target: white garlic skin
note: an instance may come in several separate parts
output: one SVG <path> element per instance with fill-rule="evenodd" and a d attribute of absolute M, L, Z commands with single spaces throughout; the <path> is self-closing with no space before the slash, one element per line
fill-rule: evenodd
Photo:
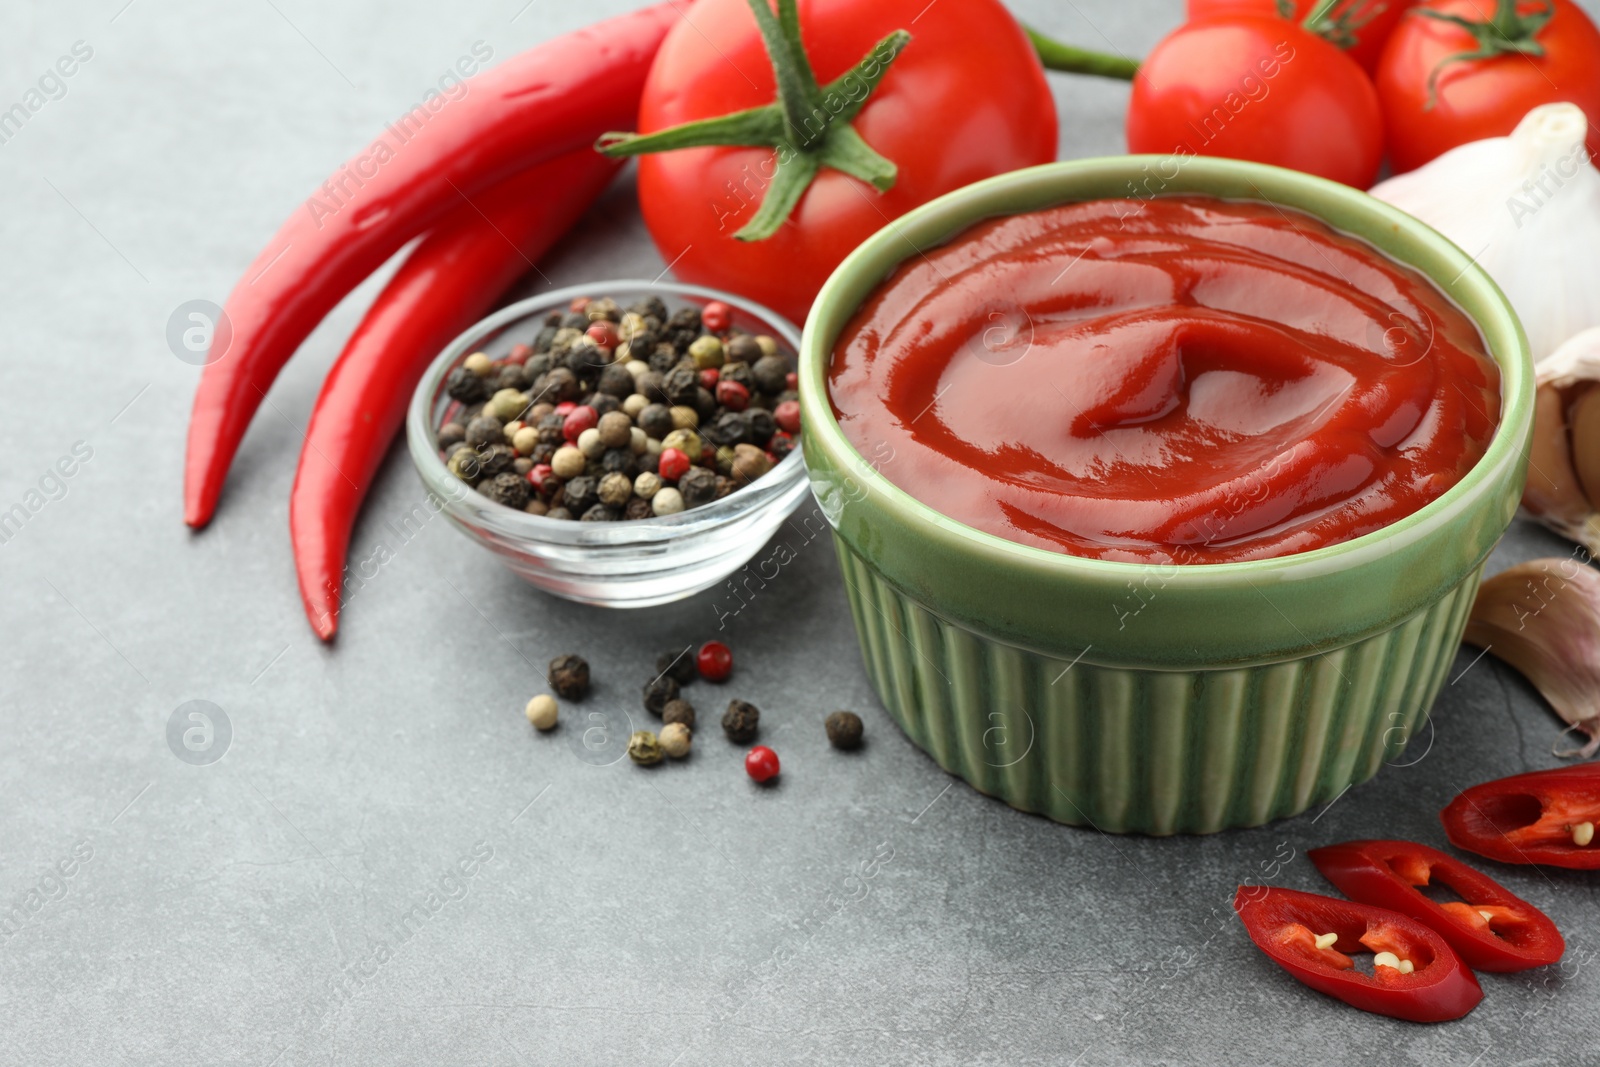
<path fill-rule="evenodd" d="M 1571 103 L 1554 103 L 1532 109 L 1509 136 L 1484 139 L 1456 147 L 1414 171 L 1387 179 L 1369 192 L 1433 226 L 1476 260 L 1506 293 L 1527 334 L 1536 366 L 1575 334 L 1600 324 L 1600 173 L 1592 164 L 1586 147 L 1587 121 L 1582 110 Z"/>

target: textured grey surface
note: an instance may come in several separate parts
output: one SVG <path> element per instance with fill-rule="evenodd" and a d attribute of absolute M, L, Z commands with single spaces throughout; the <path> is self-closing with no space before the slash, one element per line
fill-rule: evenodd
<path fill-rule="evenodd" d="M 182 435 L 197 371 L 168 353 L 167 316 L 187 299 L 220 299 L 279 222 L 335 165 L 481 39 L 499 57 L 631 3 L 477 0 L 452 4 L 77 0 L 8 4 L 0 19 L 0 106 L 8 106 L 78 39 L 94 54 L 0 151 L 2 509 L 22 499 L 79 440 L 93 453 L 0 552 L 0 690 L 8 721 L 0 746 L 0 997 L 0 1063 L 301 1064 L 1193 1063 L 1575 1064 L 1600 1062 L 1593 1025 L 1600 970 L 1593 877 L 1501 868 L 1494 874 L 1554 916 L 1570 936 L 1564 968 L 1485 980 L 1486 1002 L 1463 1022 L 1425 1029 L 1360 1014 L 1296 986 L 1251 948 L 1227 908 L 1239 881 L 1323 889 L 1303 851 L 1350 836 L 1397 835 L 1443 844 L 1434 812 L 1464 784 L 1550 763 L 1557 722 L 1515 674 L 1463 652 L 1426 736 L 1380 776 L 1320 813 L 1211 839 L 1112 839 L 1015 813 L 948 778 L 896 731 L 866 687 L 830 548 L 785 531 L 799 557 L 728 624 L 740 671 L 728 691 L 694 690 L 704 711 L 734 692 L 761 705 L 785 770 L 777 789 L 754 789 L 713 730 L 689 762 L 649 771 L 579 759 L 574 714 L 555 736 L 533 736 L 519 713 L 550 654 L 581 649 L 599 678 L 592 708 L 631 713 L 656 651 L 712 635 L 726 593 L 627 616 L 558 603 L 514 582 L 439 521 L 402 546 L 387 525 L 420 499 L 420 484 L 397 448 L 354 537 L 357 558 L 387 543 L 395 557 L 350 604 L 336 649 L 320 647 L 300 616 L 285 529 L 287 495 L 303 426 L 322 373 L 375 291 L 370 283 L 328 319 L 284 375 L 246 440 L 215 525 L 194 537 L 179 522 Z M 543 270 L 556 285 L 662 269 L 622 188 L 585 225 L 586 240 Z M 1170 3 L 1055 5 L 1029 0 L 1022 12 L 1071 39 L 1141 55 L 1178 16 Z M 1059 79 L 1065 157 L 1119 151 L 1122 86 Z M 164 740 L 169 716 L 195 698 L 224 708 L 234 735 L 223 759 L 206 767 L 180 762 Z M 871 741 L 858 755 L 829 752 L 819 722 L 835 706 L 860 710 Z M 1519 525 L 1495 565 L 1566 547 Z"/>

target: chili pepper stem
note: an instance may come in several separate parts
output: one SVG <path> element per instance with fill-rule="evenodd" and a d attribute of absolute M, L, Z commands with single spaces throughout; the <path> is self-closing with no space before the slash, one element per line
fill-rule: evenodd
<path fill-rule="evenodd" d="M 1076 73 L 1131 81 L 1139 69 L 1138 62 L 1127 57 L 1097 52 L 1057 41 L 1026 25 L 1024 29 L 1045 69 L 1066 73 Z"/>

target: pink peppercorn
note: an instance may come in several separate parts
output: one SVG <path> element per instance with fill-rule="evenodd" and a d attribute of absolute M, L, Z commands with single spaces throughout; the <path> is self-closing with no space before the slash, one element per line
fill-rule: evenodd
<path fill-rule="evenodd" d="M 599 416 L 595 409 L 586 405 L 580 405 L 573 408 L 565 417 L 563 428 L 563 435 L 567 442 L 575 443 L 584 430 L 592 428 L 598 424 Z"/>

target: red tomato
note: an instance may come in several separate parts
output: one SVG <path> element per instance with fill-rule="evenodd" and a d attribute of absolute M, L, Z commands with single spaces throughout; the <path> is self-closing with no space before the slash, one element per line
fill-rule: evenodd
<path fill-rule="evenodd" d="M 1345 31 L 1353 42 L 1328 37 L 1370 74 L 1375 72 L 1385 44 L 1406 11 L 1416 0 L 1339 0 L 1323 20 L 1336 25 L 1343 18 L 1352 23 Z M 1187 20 L 1192 21 L 1230 15 L 1281 16 L 1276 0 L 1187 0 Z M 1294 0 L 1292 20 L 1300 23 L 1317 4 L 1318 0 Z"/>
<path fill-rule="evenodd" d="M 1444 60 L 1477 47 L 1472 35 L 1462 28 L 1418 13 L 1427 9 L 1480 22 L 1494 13 L 1494 5 L 1483 0 L 1427 0 L 1402 21 L 1385 48 L 1375 77 L 1387 131 L 1390 162 L 1397 173 L 1410 170 L 1463 143 L 1509 134 L 1530 109 L 1545 103 L 1570 102 L 1583 109 L 1590 122 L 1588 145 L 1591 155 L 1600 150 L 1600 33 L 1584 12 L 1568 0 L 1534 0 L 1517 4 L 1518 13 L 1525 16 L 1542 10 L 1546 2 L 1553 4 L 1552 19 L 1532 36 L 1545 54 L 1506 53 L 1487 58 L 1452 61 L 1440 68 L 1433 105 L 1429 107 L 1429 77 Z"/>
<path fill-rule="evenodd" d="M 1221 16 L 1181 27 L 1156 45 L 1135 77 L 1126 123 L 1128 148 L 1135 153 L 1218 156 L 1280 165 L 1363 188 L 1370 186 L 1381 162 L 1383 138 L 1378 101 L 1373 87 L 1357 64 L 1332 44 L 1282 19 L 1256 16 Z"/>
<path fill-rule="evenodd" d="M 680 279 L 738 292 L 801 322 L 823 281 L 850 251 L 885 224 L 933 198 L 982 178 L 1054 160 L 1058 131 L 1053 97 L 1032 46 L 1001 0 L 800 0 L 798 17 L 816 78 L 824 84 L 846 72 L 892 31 L 906 29 L 913 36 L 852 124 L 866 143 L 899 167 L 896 183 L 886 194 L 838 171 L 824 169 L 776 235 L 754 243 L 735 240 L 733 234 L 753 217 L 773 173 L 775 152 L 770 148 L 702 147 L 641 157 L 638 181 L 643 216 L 661 254 Z M 691 14 L 670 31 L 649 73 L 639 120 L 641 134 L 768 104 L 775 100 L 774 75 L 747 0 L 698 0 Z"/>

